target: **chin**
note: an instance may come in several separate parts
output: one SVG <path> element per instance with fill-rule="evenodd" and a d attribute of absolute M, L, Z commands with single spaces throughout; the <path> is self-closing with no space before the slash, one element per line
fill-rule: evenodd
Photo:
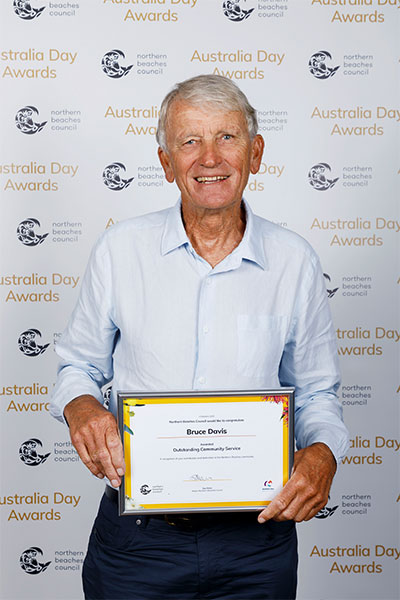
<path fill-rule="evenodd" d="M 224 199 L 218 198 L 208 198 L 206 199 L 202 199 L 194 200 L 193 203 L 198 207 L 212 209 L 216 209 L 214 210 L 230 207 L 240 202 L 240 200 L 229 199 L 223 198 Z"/>
<path fill-rule="evenodd" d="M 222 208 L 229 207 L 236 204 L 241 202 L 242 195 L 236 196 L 237 195 L 227 194 L 226 192 L 222 194 L 216 190 L 215 191 L 206 189 L 203 194 L 194 194 L 191 196 L 190 203 L 200 207 L 217 209 Z"/>

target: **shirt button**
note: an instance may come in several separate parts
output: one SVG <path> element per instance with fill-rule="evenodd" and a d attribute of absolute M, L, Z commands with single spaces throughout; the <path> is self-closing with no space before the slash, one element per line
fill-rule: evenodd
<path fill-rule="evenodd" d="M 206 326 L 203 327 L 203 331 L 206 335 L 209 331 L 209 328 Z"/>
<path fill-rule="evenodd" d="M 209 286 L 212 284 L 211 278 L 208 278 L 206 281 L 206 285 Z"/>
<path fill-rule="evenodd" d="M 137 519 L 136 521 L 136 525 L 140 526 L 142 522 L 141 519 Z"/>
<path fill-rule="evenodd" d="M 198 378 L 198 382 L 201 384 L 204 384 L 205 382 L 205 377 L 202 376 Z"/>

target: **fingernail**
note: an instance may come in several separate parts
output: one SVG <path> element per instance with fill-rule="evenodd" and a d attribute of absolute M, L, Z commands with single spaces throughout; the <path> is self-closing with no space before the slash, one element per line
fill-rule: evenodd
<path fill-rule="evenodd" d="M 261 524 L 266 522 L 266 519 L 262 517 L 258 517 L 258 522 L 261 523 Z"/>
<path fill-rule="evenodd" d="M 118 468 L 117 471 L 117 473 L 121 476 L 125 475 L 124 474 L 124 470 L 122 468 Z"/>
<path fill-rule="evenodd" d="M 113 487 L 118 487 L 119 485 L 119 481 L 115 479 L 110 481 L 112 482 L 111 483 Z"/>
<path fill-rule="evenodd" d="M 98 478 L 103 479 L 104 477 L 104 475 L 100 473 L 96 475 Z"/>

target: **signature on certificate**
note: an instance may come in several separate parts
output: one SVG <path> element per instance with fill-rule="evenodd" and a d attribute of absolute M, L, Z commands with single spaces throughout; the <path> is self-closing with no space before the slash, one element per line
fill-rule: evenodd
<path fill-rule="evenodd" d="M 204 476 L 198 474 L 194 474 L 189 477 L 189 480 L 194 481 L 212 481 L 212 477 Z"/>

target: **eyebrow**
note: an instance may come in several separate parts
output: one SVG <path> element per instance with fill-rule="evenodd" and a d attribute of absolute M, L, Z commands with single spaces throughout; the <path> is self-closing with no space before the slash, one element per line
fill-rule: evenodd
<path fill-rule="evenodd" d="M 240 135 L 243 131 L 239 128 L 234 126 L 228 126 L 228 127 L 218 130 L 215 135 L 216 136 L 223 134 L 231 134 Z M 199 138 L 204 137 L 199 133 L 190 132 L 188 133 L 181 133 L 183 134 L 178 133 L 175 139 L 179 142 L 192 137 Z"/>

